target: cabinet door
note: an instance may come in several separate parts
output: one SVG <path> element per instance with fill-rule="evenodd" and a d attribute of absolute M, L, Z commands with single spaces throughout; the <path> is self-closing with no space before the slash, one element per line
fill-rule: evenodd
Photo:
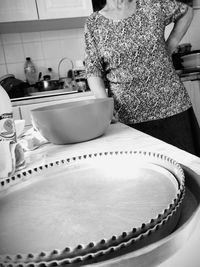
<path fill-rule="evenodd" d="M 0 22 L 10 22 L 14 21 L 33 20 L 37 20 L 38 18 L 37 10 L 35 0 L 0 0 Z"/>
<path fill-rule="evenodd" d="M 92 13 L 93 10 L 92 5 L 92 1 L 90 0 L 35 0 L 37 1 L 39 17 L 41 19 L 67 18 L 78 17 L 83 17 L 87 16 Z"/>

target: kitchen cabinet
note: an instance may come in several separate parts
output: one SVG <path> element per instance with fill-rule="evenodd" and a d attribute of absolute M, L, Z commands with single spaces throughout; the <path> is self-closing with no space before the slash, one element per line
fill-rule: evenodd
<path fill-rule="evenodd" d="M 49 19 L 64 18 L 69 17 L 67 18 L 76 17 L 84 17 L 90 15 L 92 12 L 92 4 L 91 0 L 75 0 L 77 1 L 71 0 L 37 0 L 38 11 L 40 20 L 41 19 Z"/>
<path fill-rule="evenodd" d="M 38 16 L 36 4 L 35 0 L 1 0 L 0 3 L 0 22 L 5 22 L 18 21 L 37 20 L 38 18 Z"/>
<path fill-rule="evenodd" d="M 200 124 L 200 92 L 200 80 L 196 80 L 192 81 L 185 81 L 183 82 L 185 87 L 186 88 L 191 100 L 194 111 L 198 122 L 200 127 Z"/>
<path fill-rule="evenodd" d="M 0 0 L 0 22 L 29 21 L 48 19 L 72 18 L 77 17 L 85 17 L 92 13 L 93 9 L 91 0 L 75 0 L 77 1 L 71 0 Z"/>

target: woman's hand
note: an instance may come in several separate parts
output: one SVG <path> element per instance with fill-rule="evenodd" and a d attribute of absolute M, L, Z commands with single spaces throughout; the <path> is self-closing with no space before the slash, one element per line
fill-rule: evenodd
<path fill-rule="evenodd" d="M 181 40 L 187 31 L 191 23 L 193 16 L 193 11 L 192 7 L 188 6 L 188 8 L 186 12 L 180 19 L 176 21 L 172 30 L 166 42 L 170 56 L 174 52 Z"/>
<path fill-rule="evenodd" d="M 100 77 L 89 77 L 88 79 L 88 83 L 91 90 L 94 94 L 95 97 L 97 98 L 101 98 L 108 97 L 107 94 L 104 83 L 103 79 Z M 113 113 L 113 117 L 112 118 L 111 123 L 115 123 L 119 121 L 118 115 L 115 109 L 114 109 Z"/>
<path fill-rule="evenodd" d="M 114 108 L 113 115 L 113 119 L 112 117 L 111 123 L 117 123 L 119 121 L 118 114 Z"/>
<path fill-rule="evenodd" d="M 107 95 L 104 82 L 102 78 L 101 77 L 97 77 L 93 76 L 94 77 L 90 77 L 86 80 L 88 80 L 88 84 L 90 88 L 90 90 L 95 94 L 93 95 L 97 98 L 103 98 L 107 97 Z"/>

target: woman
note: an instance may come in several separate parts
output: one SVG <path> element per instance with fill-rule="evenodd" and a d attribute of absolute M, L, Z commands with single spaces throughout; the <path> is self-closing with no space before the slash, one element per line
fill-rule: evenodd
<path fill-rule="evenodd" d="M 87 20 L 85 26 L 85 43 L 86 59 L 85 57 L 86 70 L 89 86 L 97 98 L 106 97 L 106 87 L 110 95 L 114 98 L 115 108 L 115 114 L 119 121 L 194 154 L 200 156 L 200 131 L 192 109 L 190 99 L 173 66 L 171 56 L 190 25 L 193 15 L 191 7 L 183 3 L 173 0 L 107 0 L 105 6 L 99 11 L 94 12 Z M 166 42 L 164 36 L 165 26 L 174 21 L 174 27 Z"/>

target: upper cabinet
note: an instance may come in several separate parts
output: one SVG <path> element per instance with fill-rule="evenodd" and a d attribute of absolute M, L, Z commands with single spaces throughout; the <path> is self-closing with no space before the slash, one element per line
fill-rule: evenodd
<path fill-rule="evenodd" d="M 93 12 L 92 1 L 90 0 L 37 0 L 38 11 L 40 20 L 41 19 L 51 19 L 64 18 L 69 17 L 67 18 L 80 17 L 84 17 L 89 15 Z"/>
<path fill-rule="evenodd" d="M 85 17 L 91 14 L 93 10 L 92 0 L 0 0 L 0 22 L 8 22 L 31 21 L 42 20 L 59 19 L 72 18 L 81 17 Z"/>
<path fill-rule="evenodd" d="M 36 4 L 35 0 L 0 0 L 0 22 L 9 22 L 16 21 L 33 20 L 37 20 L 38 18 L 38 16 Z"/>

